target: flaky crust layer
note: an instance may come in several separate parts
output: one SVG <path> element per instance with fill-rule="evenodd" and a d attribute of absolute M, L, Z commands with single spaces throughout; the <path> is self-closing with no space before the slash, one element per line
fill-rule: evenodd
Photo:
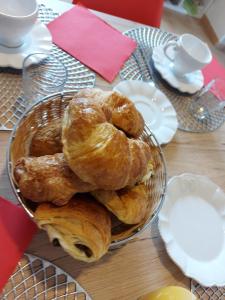
<path fill-rule="evenodd" d="M 104 91 L 100 89 L 96 88 L 88 89 L 89 88 L 79 91 L 74 97 L 74 99 L 79 98 L 87 98 L 91 99 L 100 105 L 106 114 L 108 120 L 118 128 L 119 128 L 127 134 L 132 137 L 136 138 L 140 136 L 143 131 L 144 127 L 144 121 L 142 116 L 139 112 L 135 107 L 132 101 L 130 101 L 127 97 L 112 91 Z"/>
<path fill-rule="evenodd" d="M 84 182 L 75 174 L 71 170 L 66 162 L 62 153 L 53 155 L 49 155 L 38 157 L 31 157 L 21 158 L 16 164 L 14 170 L 14 177 L 22 195 L 26 198 L 35 202 L 52 202 L 57 205 L 64 205 L 70 200 L 75 193 L 80 193 L 90 191 L 96 189 L 93 185 Z"/>
<path fill-rule="evenodd" d="M 34 135 L 31 141 L 30 147 L 30 151 L 29 155 L 32 156 L 38 156 L 51 155 L 57 153 L 62 153 L 62 149 L 61 134 L 62 128 L 61 119 L 54 119 L 56 120 L 51 120 L 48 124 L 38 129 Z"/>
<path fill-rule="evenodd" d="M 69 104 L 64 113 L 62 133 L 63 151 L 66 159 L 70 167 L 83 181 L 88 182 L 96 186 L 100 189 L 109 190 L 115 190 L 124 188 L 126 186 L 135 185 L 146 172 L 147 165 L 151 155 L 149 146 L 145 142 L 128 138 L 123 131 L 117 129 L 114 125 L 110 123 L 110 114 L 104 110 L 97 100 L 90 98 L 79 98 L 75 97 Z"/>
<path fill-rule="evenodd" d="M 105 208 L 99 204 L 89 195 L 85 194 L 81 195 L 76 195 L 67 205 L 60 207 L 55 206 L 49 203 L 40 204 L 34 214 L 35 220 L 39 227 L 47 231 L 51 241 L 57 239 L 59 243 L 70 255 L 76 259 L 88 262 L 96 261 L 104 255 L 107 251 L 111 241 L 111 222 L 109 214 Z"/>
<path fill-rule="evenodd" d="M 143 184 L 139 184 L 139 185 L 121 190 L 117 191 L 109 191 L 99 190 L 92 192 L 92 195 L 110 211 L 122 222 L 128 224 L 136 224 L 140 222 L 145 216 L 149 200 L 147 187 Z"/>

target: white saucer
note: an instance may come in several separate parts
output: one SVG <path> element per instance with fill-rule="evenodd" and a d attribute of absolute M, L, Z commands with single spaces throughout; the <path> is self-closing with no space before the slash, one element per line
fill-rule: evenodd
<path fill-rule="evenodd" d="M 173 64 L 164 54 L 163 48 L 164 47 L 161 46 L 154 48 L 153 52 L 152 57 L 153 62 L 156 69 L 160 74 L 164 80 L 168 82 L 168 84 L 182 92 L 186 92 L 192 94 L 198 91 L 203 87 L 204 83 L 204 78 L 201 70 L 198 70 L 180 77 L 175 75 L 173 71 Z"/>
<path fill-rule="evenodd" d="M 136 80 L 129 80 L 125 81 L 121 81 L 118 85 L 114 87 L 114 90 L 126 96 L 135 103 L 135 105 L 140 112 L 141 112 L 146 124 L 155 136 L 159 144 L 165 144 L 169 142 L 173 137 L 176 132 L 178 125 L 176 113 L 172 105 L 166 96 L 161 91 L 157 89 L 153 83 L 149 83 Z"/>
<path fill-rule="evenodd" d="M 159 214 L 159 229 L 169 255 L 172 259 L 181 269 L 185 275 L 194 279 L 204 286 L 212 286 L 214 285 L 221 286 L 225 285 L 225 236 L 224 232 L 225 228 L 225 193 L 214 183 L 208 177 L 192 174 L 184 174 L 176 176 L 169 180 L 167 192 L 164 204 Z"/>
<path fill-rule="evenodd" d="M 17 69 L 21 69 L 22 67 L 24 58 L 30 54 L 39 52 L 42 53 L 46 53 L 46 57 L 50 51 L 52 47 L 52 38 L 50 33 L 47 27 L 43 24 L 39 22 L 37 22 L 28 36 L 22 46 L 15 48 L 9 48 L 2 46 L 0 46 L 0 67 L 12 67 Z"/>

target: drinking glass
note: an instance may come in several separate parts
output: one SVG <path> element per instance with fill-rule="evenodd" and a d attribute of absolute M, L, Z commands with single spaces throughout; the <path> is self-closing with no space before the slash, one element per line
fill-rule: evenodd
<path fill-rule="evenodd" d="M 64 88 L 65 83 L 67 79 L 67 70 L 64 64 L 56 57 L 52 55 L 47 56 L 43 53 L 34 53 L 29 55 L 24 59 L 23 66 L 23 78 L 22 82 L 23 88 L 23 96 L 25 99 L 27 104 L 30 105 L 39 101 L 46 96 L 54 93 L 61 92 Z"/>
<path fill-rule="evenodd" d="M 198 120 L 203 120 L 208 117 L 210 117 L 213 113 L 218 112 L 223 110 L 225 106 L 225 80 L 221 78 L 218 78 L 213 80 L 204 87 L 196 97 L 191 104 L 189 108 L 190 113 Z"/>

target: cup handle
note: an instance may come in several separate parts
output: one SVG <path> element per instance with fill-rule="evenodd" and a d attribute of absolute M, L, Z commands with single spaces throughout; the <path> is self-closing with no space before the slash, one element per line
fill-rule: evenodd
<path fill-rule="evenodd" d="M 171 47 L 175 48 L 174 49 L 175 52 L 177 47 L 177 42 L 173 41 L 169 41 L 163 49 L 164 53 L 164 54 L 169 60 L 173 62 L 174 61 L 174 57 L 171 57 L 167 52 L 167 50 Z"/>

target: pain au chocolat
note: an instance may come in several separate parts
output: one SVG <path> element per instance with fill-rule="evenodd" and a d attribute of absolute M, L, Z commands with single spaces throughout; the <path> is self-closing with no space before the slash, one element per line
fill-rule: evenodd
<path fill-rule="evenodd" d="M 66 205 L 59 207 L 49 203 L 40 204 L 35 212 L 34 216 L 35 220 L 39 227 L 47 231 L 48 234 L 51 241 L 57 242 L 67 252 L 74 258 L 87 262 L 91 262 L 96 261 L 102 257 L 106 253 L 111 242 L 111 220 L 108 211 L 100 204 L 93 199 L 91 195 L 85 194 L 80 195 L 76 195 Z"/>

